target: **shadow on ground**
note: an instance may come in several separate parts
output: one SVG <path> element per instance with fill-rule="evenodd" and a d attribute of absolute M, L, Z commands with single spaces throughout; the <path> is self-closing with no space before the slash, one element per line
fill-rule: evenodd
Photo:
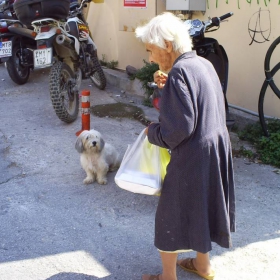
<path fill-rule="evenodd" d="M 145 125 L 149 125 L 150 121 L 146 119 L 144 113 L 142 109 L 136 106 L 130 104 L 120 103 L 115 103 L 111 104 L 106 104 L 91 106 L 90 111 L 92 114 L 98 117 L 122 118 L 134 119 L 140 122 Z"/>
<path fill-rule="evenodd" d="M 54 275 L 46 279 L 47 280 L 96 280 L 101 278 L 97 277 L 96 277 L 84 274 L 76 273 L 61 273 Z"/>

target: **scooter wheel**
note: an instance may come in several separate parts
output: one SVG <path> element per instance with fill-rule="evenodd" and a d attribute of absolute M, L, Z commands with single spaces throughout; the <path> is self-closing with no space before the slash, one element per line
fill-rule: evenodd
<path fill-rule="evenodd" d="M 13 47 L 12 51 L 12 55 L 8 60 L 6 63 L 8 73 L 10 77 L 13 81 L 14 82 L 19 85 L 25 84 L 28 80 L 29 79 L 30 69 L 28 66 L 24 66 L 21 64 L 20 53 L 20 46 L 17 44 L 16 43 Z"/>

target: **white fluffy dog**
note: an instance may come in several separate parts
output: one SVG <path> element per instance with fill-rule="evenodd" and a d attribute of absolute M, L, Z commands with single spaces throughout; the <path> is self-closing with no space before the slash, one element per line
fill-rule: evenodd
<path fill-rule="evenodd" d="M 88 184 L 93 183 L 96 179 L 99 184 L 106 184 L 107 180 L 106 176 L 108 171 L 112 171 L 116 170 L 120 166 L 121 160 L 120 156 L 116 149 L 111 145 L 105 142 L 100 132 L 93 129 L 83 131 L 78 137 L 76 141 L 75 147 L 78 152 L 81 153 L 80 160 L 82 167 L 85 171 L 87 176 L 83 181 L 84 184 Z"/>

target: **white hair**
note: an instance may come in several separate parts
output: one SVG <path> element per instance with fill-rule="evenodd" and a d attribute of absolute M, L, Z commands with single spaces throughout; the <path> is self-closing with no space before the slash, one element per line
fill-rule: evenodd
<path fill-rule="evenodd" d="M 166 48 L 165 40 L 172 42 L 174 52 L 184 53 L 192 50 L 192 40 L 188 32 L 189 28 L 183 21 L 170 12 L 166 12 L 153 18 L 145 25 L 136 28 L 135 33 L 137 38 L 141 39 L 143 43 L 147 44 L 152 44 L 164 49 Z"/>

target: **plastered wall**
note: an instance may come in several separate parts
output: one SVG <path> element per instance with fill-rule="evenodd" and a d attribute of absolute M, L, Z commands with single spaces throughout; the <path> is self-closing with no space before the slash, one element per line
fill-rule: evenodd
<path fill-rule="evenodd" d="M 208 0 L 206 3 L 207 7 L 205 13 L 195 12 L 191 17 L 206 20 L 208 16 L 214 17 L 222 15 L 232 11 L 234 15 L 226 21 L 221 23 L 220 29 L 214 32 L 206 34 L 207 36 L 216 38 L 224 47 L 228 55 L 229 61 L 229 81 L 227 94 L 229 103 L 255 112 L 258 112 L 258 96 L 265 78 L 264 69 L 264 60 L 266 52 L 273 40 L 280 35 L 280 5 L 278 0 Z M 106 61 L 116 60 L 119 62 L 118 67 L 123 70 L 128 64 L 140 69 L 143 65 L 143 59 L 148 60 L 148 55 L 145 50 L 143 44 L 135 38 L 134 31 L 137 26 L 144 23 L 157 14 L 165 11 L 165 0 L 147 0 L 147 8 L 124 8 L 123 4 L 124 0 L 104 0 L 104 4 L 97 4 L 91 3 L 88 12 L 88 20 L 93 36 L 98 48 L 99 59 L 105 55 Z M 268 88 L 265 105 L 265 113 L 271 116 L 280 117 L 280 101 L 269 88 Z M 279 52 L 276 49 L 272 64 L 278 63 L 277 59 L 280 58 Z M 280 88 L 280 73 L 275 75 L 274 79 Z"/>

